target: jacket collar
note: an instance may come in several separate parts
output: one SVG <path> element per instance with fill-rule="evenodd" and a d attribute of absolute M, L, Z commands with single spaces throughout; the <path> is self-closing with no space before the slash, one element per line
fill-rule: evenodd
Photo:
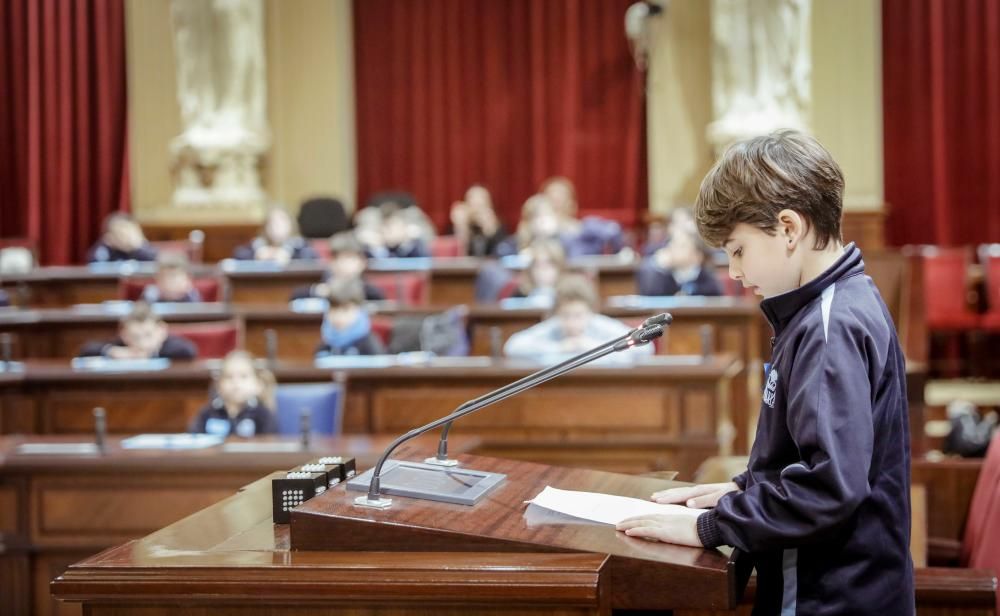
<path fill-rule="evenodd" d="M 843 253 L 837 261 L 815 279 L 800 287 L 779 295 L 764 299 L 759 306 L 771 325 L 777 337 L 800 310 L 822 294 L 827 287 L 847 277 L 863 273 L 864 265 L 860 251 L 853 242 L 845 246 Z"/>

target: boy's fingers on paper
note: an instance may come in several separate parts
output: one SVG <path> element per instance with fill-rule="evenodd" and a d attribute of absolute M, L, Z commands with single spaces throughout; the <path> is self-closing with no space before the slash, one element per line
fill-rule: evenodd
<path fill-rule="evenodd" d="M 715 491 L 718 488 L 708 484 L 701 485 L 677 488 L 673 488 L 656 492 L 652 494 L 651 499 L 657 503 L 666 504 L 681 504 L 692 498 Z"/>
<path fill-rule="evenodd" d="M 722 496 L 724 496 L 729 491 L 721 490 L 712 493 L 699 496 L 690 499 L 686 502 L 686 506 L 690 508 L 706 508 L 715 507 Z"/>
<path fill-rule="evenodd" d="M 638 526 L 651 524 L 655 523 L 659 516 L 643 515 L 623 519 L 615 526 L 619 530 L 625 530 L 630 528 L 634 528 Z"/>
<path fill-rule="evenodd" d="M 625 534 L 631 537 L 641 538 L 650 540 L 663 541 L 669 541 L 669 535 L 663 529 L 652 526 L 640 526 L 628 529 L 627 529 Z"/>

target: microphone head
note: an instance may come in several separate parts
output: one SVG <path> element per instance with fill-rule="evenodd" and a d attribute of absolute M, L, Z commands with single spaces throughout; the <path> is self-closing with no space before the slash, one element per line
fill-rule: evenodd
<path fill-rule="evenodd" d="M 664 333 L 664 328 L 662 324 L 656 324 L 654 325 L 640 330 L 637 337 L 638 341 L 643 343 L 652 341 L 653 339 L 661 337 Z"/>
<path fill-rule="evenodd" d="M 672 321 L 672 316 L 668 313 L 662 313 L 648 318 L 642 323 L 642 328 L 647 328 L 658 324 L 669 325 Z"/>

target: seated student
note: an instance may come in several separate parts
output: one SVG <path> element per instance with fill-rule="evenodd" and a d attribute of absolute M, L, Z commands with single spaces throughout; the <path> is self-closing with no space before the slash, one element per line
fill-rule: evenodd
<path fill-rule="evenodd" d="M 578 219 L 578 206 L 575 187 L 569 178 L 558 176 L 545 180 L 540 187 L 540 192 L 550 199 L 559 220 L 560 231 L 567 251 L 567 255 L 571 257 L 590 255 L 612 254 L 620 252 L 625 246 L 624 235 L 620 225 L 615 221 L 596 216 L 588 216 Z"/>
<path fill-rule="evenodd" d="M 100 239 L 87 253 L 87 263 L 93 263 L 134 260 L 139 261 L 152 261 L 156 259 L 157 253 L 155 249 L 150 246 L 144 235 L 140 226 L 130 214 L 122 212 L 116 212 L 109 215 L 103 223 L 103 233 Z"/>
<path fill-rule="evenodd" d="M 257 367 L 252 356 L 247 351 L 235 350 L 226 355 L 214 384 L 214 395 L 207 405 L 202 408 L 190 425 L 189 431 L 193 433 L 205 433 L 223 436 L 233 435 L 245 438 L 277 432 L 276 420 L 269 407 L 273 406 L 275 379 L 269 370 Z"/>
<path fill-rule="evenodd" d="M 333 355 L 375 355 L 385 353 L 382 343 L 372 331 L 369 316 L 361 305 L 363 301 L 363 284 L 358 278 L 351 280 L 339 280 L 329 283 L 326 296 L 329 306 L 321 327 L 321 335 L 322 341 L 316 352 L 317 358 Z"/>
<path fill-rule="evenodd" d="M 197 347 L 190 341 L 181 337 L 169 335 L 166 325 L 162 319 L 154 313 L 150 305 L 144 302 L 137 302 L 130 313 L 122 319 L 119 329 L 119 336 L 109 342 L 91 342 L 84 345 L 79 354 L 80 357 L 101 356 L 112 359 L 136 359 L 165 358 L 173 360 L 194 359 L 197 355 Z"/>
<path fill-rule="evenodd" d="M 380 301 L 385 300 L 385 296 L 379 287 L 364 281 L 363 274 L 367 266 L 367 256 L 363 247 L 352 231 L 346 231 L 333 235 L 330 239 L 330 258 L 327 271 L 324 275 L 322 282 L 296 289 L 292 295 L 291 300 L 313 297 L 320 298 L 327 296 L 329 284 L 334 281 L 360 279 L 363 285 L 365 301 Z"/>
<path fill-rule="evenodd" d="M 155 276 L 155 282 L 145 287 L 142 294 L 142 300 L 151 304 L 161 302 L 199 302 L 203 300 L 194 285 L 188 269 L 188 260 L 183 254 L 174 252 L 167 252 L 160 255 L 157 260 L 157 270 Z"/>
<path fill-rule="evenodd" d="M 390 255 L 386 248 L 384 234 L 385 220 L 391 216 L 398 216 L 401 222 L 403 240 L 408 244 L 429 247 L 436 235 L 434 226 L 425 212 L 421 209 L 412 195 L 404 192 L 382 192 L 372 196 L 365 207 L 356 212 L 354 219 L 356 235 L 370 256 L 376 257 L 393 256 L 427 256 L 425 255 Z"/>
<path fill-rule="evenodd" d="M 504 346 L 504 355 L 511 358 L 532 359 L 543 358 L 547 361 L 562 360 L 609 341 L 630 331 L 629 327 L 617 320 L 597 313 L 598 295 L 593 283 L 581 274 L 570 274 L 563 277 L 557 285 L 553 316 L 540 323 L 511 336 Z M 625 351 L 606 356 L 605 363 L 633 359 L 639 356 L 652 355 L 653 345 L 645 345 Z"/>
<path fill-rule="evenodd" d="M 693 234 L 697 235 L 697 229 L 692 208 L 684 206 L 677 206 L 671 212 L 665 223 L 661 217 L 650 223 L 646 239 L 642 247 L 642 257 L 648 257 L 669 243 L 671 237 L 679 230 L 686 230 Z"/>
<path fill-rule="evenodd" d="M 709 250 L 695 232 L 681 227 L 674 232 L 669 243 L 641 262 L 636 272 L 636 278 L 639 294 L 653 296 L 687 295 L 692 296 L 717 296 L 723 294 L 723 289 L 713 270 Z"/>
<path fill-rule="evenodd" d="M 500 256 L 510 256 L 525 253 L 532 244 L 538 240 L 553 239 L 563 241 L 560 232 L 559 219 L 552 201 L 546 196 L 542 194 L 535 194 L 528 198 L 522 206 L 520 220 L 515 234 L 507 238 L 498 245 L 496 253 Z"/>
<path fill-rule="evenodd" d="M 249 244 L 238 247 L 234 252 L 234 258 L 241 260 L 250 260 L 273 261 L 283 264 L 291 260 L 308 259 L 317 259 L 316 254 L 305 239 L 296 234 L 294 222 L 288 212 L 280 206 L 273 206 L 268 209 L 259 235 Z"/>
<path fill-rule="evenodd" d="M 465 192 L 464 200 L 453 204 L 450 213 L 454 234 L 465 249 L 466 256 L 485 257 L 496 256 L 498 245 L 506 238 L 506 233 L 495 212 L 490 191 L 482 185 L 476 183 Z"/>
<path fill-rule="evenodd" d="M 381 218 L 379 227 L 363 231 L 359 228 L 357 237 L 365 246 L 367 254 L 374 258 L 409 258 L 430 256 L 429 243 L 423 239 L 421 227 L 413 221 L 410 211 L 417 206 L 406 207 L 398 203 L 388 202 L 380 206 Z"/>
<path fill-rule="evenodd" d="M 553 239 L 541 239 L 536 241 L 527 249 L 526 254 L 530 261 L 520 277 L 518 285 L 509 297 L 534 299 L 549 306 L 554 302 L 557 284 L 564 272 L 566 266 L 565 252 L 560 241 Z"/>

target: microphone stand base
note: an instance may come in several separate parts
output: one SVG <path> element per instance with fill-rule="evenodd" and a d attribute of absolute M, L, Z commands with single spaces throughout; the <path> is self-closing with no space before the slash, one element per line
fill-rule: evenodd
<path fill-rule="evenodd" d="M 440 459 L 436 457 L 429 457 L 424 460 L 424 463 L 437 466 L 448 467 L 455 467 L 459 465 L 459 461 L 450 458 Z"/>
<path fill-rule="evenodd" d="M 379 498 L 374 500 L 370 500 L 367 495 L 356 497 L 354 503 L 355 506 L 379 509 L 386 509 L 390 507 L 392 503 L 392 499 L 386 498 Z"/>

